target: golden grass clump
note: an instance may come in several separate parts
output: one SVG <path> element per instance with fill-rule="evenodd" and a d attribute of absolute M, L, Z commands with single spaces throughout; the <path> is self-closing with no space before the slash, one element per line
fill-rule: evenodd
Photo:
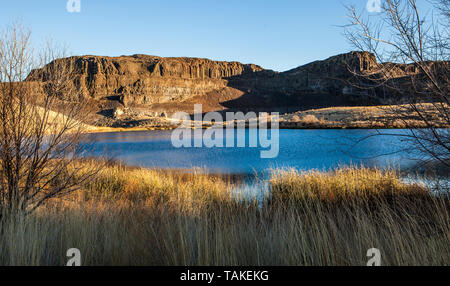
<path fill-rule="evenodd" d="M 188 173 L 184 173 L 170 170 L 157 170 L 126 167 L 120 164 L 114 164 L 104 168 L 99 173 L 94 180 L 85 186 L 85 190 L 76 195 L 82 196 L 86 199 L 99 199 L 114 202 L 127 202 L 133 204 L 141 204 L 154 207 L 163 207 L 182 212 L 195 213 L 199 211 L 203 208 L 218 203 L 226 204 L 232 202 L 232 195 L 230 189 L 230 185 L 224 179 L 206 174 L 206 172 L 200 169 L 195 169 Z"/>
<path fill-rule="evenodd" d="M 281 170 L 273 170 L 270 182 L 272 196 L 277 200 L 295 200 L 307 198 L 318 198 L 324 200 L 346 199 L 357 198 L 365 198 L 377 196 L 408 195 L 422 193 L 427 193 L 427 189 L 416 184 L 410 185 L 401 182 L 400 176 L 396 170 L 381 170 L 374 168 L 356 167 L 344 167 L 327 172 L 312 171 L 300 172 L 295 169 Z"/>

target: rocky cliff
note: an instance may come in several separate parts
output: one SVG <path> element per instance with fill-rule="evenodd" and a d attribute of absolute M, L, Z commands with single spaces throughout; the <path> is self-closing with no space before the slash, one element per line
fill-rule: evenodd
<path fill-rule="evenodd" d="M 236 62 L 222 62 L 193 58 L 165 58 L 143 55 L 135 55 L 133 56 L 110 57 L 88 56 L 75 57 L 56 60 L 60 61 L 73 61 L 76 68 L 76 75 L 73 79 L 73 84 L 80 93 L 71 100 L 78 100 L 78 98 L 91 98 L 96 99 L 115 98 L 120 100 L 125 106 L 142 105 L 149 105 L 157 103 L 174 102 L 180 102 L 196 96 L 201 96 L 209 92 L 227 87 L 227 77 L 242 76 L 264 70 L 260 67 L 255 65 L 246 65 Z M 48 67 L 33 71 L 28 78 L 29 81 L 44 81 L 50 65 L 60 63 L 51 63 Z"/>
<path fill-rule="evenodd" d="M 45 82 L 52 65 L 70 62 L 75 65 L 75 73 L 70 83 L 78 93 L 70 96 L 62 96 L 64 100 L 75 101 L 89 99 L 98 103 L 99 114 L 112 117 L 125 112 L 106 112 L 119 108 L 126 110 L 133 109 L 134 114 L 139 114 L 139 109 L 150 113 L 166 113 L 180 110 L 192 112 L 194 102 L 204 104 L 204 111 L 219 110 L 257 110 L 286 112 L 304 109 L 340 105 L 350 105 L 367 104 L 366 94 L 351 87 L 347 81 L 353 77 L 352 71 L 361 72 L 369 72 L 376 69 L 378 65 L 373 55 L 365 52 L 352 52 L 347 54 L 338 55 L 322 61 L 317 61 L 282 73 L 266 70 L 257 65 L 234 62 L 226 62 L 195 58 L 166 58 L 144 55 L 114 57 L 82 56 L 60 59 L 38 70 L 34 70 L 27 79 L 28 81 Z"/>

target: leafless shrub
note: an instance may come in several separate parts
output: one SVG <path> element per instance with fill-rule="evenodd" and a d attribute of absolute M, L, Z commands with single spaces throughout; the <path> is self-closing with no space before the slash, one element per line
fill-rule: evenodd
<path fill-rule="evenodd" d="M 43 50 L 37 54 L 31 49 L 30 33 L 20 25 L 16 24 L 5 29 L 0 38 L 0 216 L 22 213 L 27 214 L 33 211 L 49 199 L 66 194 L 78 188 L 81 182 L 85 181 L 95 173 L 93 169 L 89 170 L 76 163 L 82 154 L 81 141 L 84 128 L 83 119 L 86 115 L 84 106 L 80 104 L 76 105 L 65 105 L 63 101 L 58 100 L 60 95 L 74 93 L 75 90 L 66 84 L 72 78 L 74 67 L 72 62 L 63 65 L 55 62 L 47 67 L 44 84 L 25 80 L 32 70 L 63 56 L 66 51 L 53 47 L 49 41 Z"/>

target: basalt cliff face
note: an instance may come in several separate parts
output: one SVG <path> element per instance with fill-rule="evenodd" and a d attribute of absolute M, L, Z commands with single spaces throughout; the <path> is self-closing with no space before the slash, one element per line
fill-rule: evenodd
<path fill-rule="evenodd" d="M 61 59 L 56 61 L 73 61 L 76 71 L 75 76 L 72 83 L 78 91 L 77 97 L 67 99 L 77 100 L 81 98 L 105 99 L 107 98 L 120 100 L 125 106 L 144 105 L 171 102 L 180 102 L 196 96 L 202 96 L 212 91 L 227 87 L 226 77 L 244 76 L 264 70 L 260 67 L 255 65 L 246 65 L 236 62 L 222 62 L 205 59 L 189 58 L 165 58 L 143 55 L 115 57 L 84 56 Z M 30 81 L 45 81 L 47 70 L 46 66 L 40 70 L 34 70 L 27 79 Z"/>
<path fill-rule="evenodd" d="M 59 59 L 41 69 L 32 71 L 26 80 L 44 84 L 52 66 L 56 63 L 72 62 L 75 67 L 75 74 L 69 84 L 78 92 L 69 96 L 62 95 L 62 100 L 75 101 L 90 99 L 98 105 L 99 115 L 112 118 L 130 114 L 138 115 L 165 114 L 177 111 L 193 112 L 193 104 L 199 103 L 203 105 L 203 111 L 242 110 L 291 112 L 303 109 L 342 105 L 368 105 L 367 96 L 363 91 L 353 89 L 347 81 L 353 77 L 352 71 L 361 72 L 369 72 L 376 69 L 378 65 L 373 55 L 366 52 L 352 52 L 347 54 L 338 55 L 322 61 L 317 61 L 282 73 L 266 70 L 257 65 L 234 62 L 226 62 L 195 58 L 165 58 L 153 56 L 139 55 L 115 57 L 83 56 Z"/>

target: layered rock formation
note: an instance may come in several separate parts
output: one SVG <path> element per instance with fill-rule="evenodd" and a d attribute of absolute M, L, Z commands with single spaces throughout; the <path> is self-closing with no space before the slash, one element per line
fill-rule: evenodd
<path fill-rule="evenodd" d="M 119 99 L 125 106 L 144 105 L 149 105 L 157 103 L 180 102 L 196 96 L 202 96 L 209 92 L 222 89 L 227 86 L 226 78 L 237 76 L 242 76 L 264 70 L 260 67 L 255 65 L 246 65 L 236 62 L 219 62 L 206 59 L 186 58 L 165 58 L 143 55 L 113 57 L 88 56 L 76 57 L 56 60 L 60 61 L 73 61 L 76 69 L 76 75 L 73 79 L 73 84 L 80 93 L 71 100 L 78 100 L 78 98 L 92 98 L 96 99 L 113 98 Z M 49 66 L 42 69 L 33 71 L 27 79 L 31 81 L 45 81 Z M 61 63 L 51 63 L 50 65 Z"/>
<path fill-rule="evenodd" d="M 90 99 L 98 103 L 99 114 L 116 119 L 126 115 L 126 110 L 133 110 L 134 117 L 141 109 L 148 113 L 160 114 L 164 112 L 185 111 L 192 112 L 193 104 L 200 103 L 204 105 L 204 111 L 221 110 L 244 110 L 290 112 L 303 109 L 342 105 L 368 105 L 367 94 L 363 91 L 354 89 L 348 82 L 353 76 L 353 72 L 370 72 L 376 70 L 378 65 L 373 55 L 366 52 L 353 52 L 346 54 L 338 55 L 322 61 L 317 61 L 282 73 L 266 70 L 257 65 L 234 62 L 225 62 L 194 58 L 164 58 L 153 56 L 139 55 L 115 57 L 83 56 L 59 59 L 41 69 L 33 71 L 26 80 L 44 83 L 53 64 L 73 63 L 75 72 L 70 84 L 78 92 L 69 96 L 63 94 L 61 99 L 73 101 Z"/>

